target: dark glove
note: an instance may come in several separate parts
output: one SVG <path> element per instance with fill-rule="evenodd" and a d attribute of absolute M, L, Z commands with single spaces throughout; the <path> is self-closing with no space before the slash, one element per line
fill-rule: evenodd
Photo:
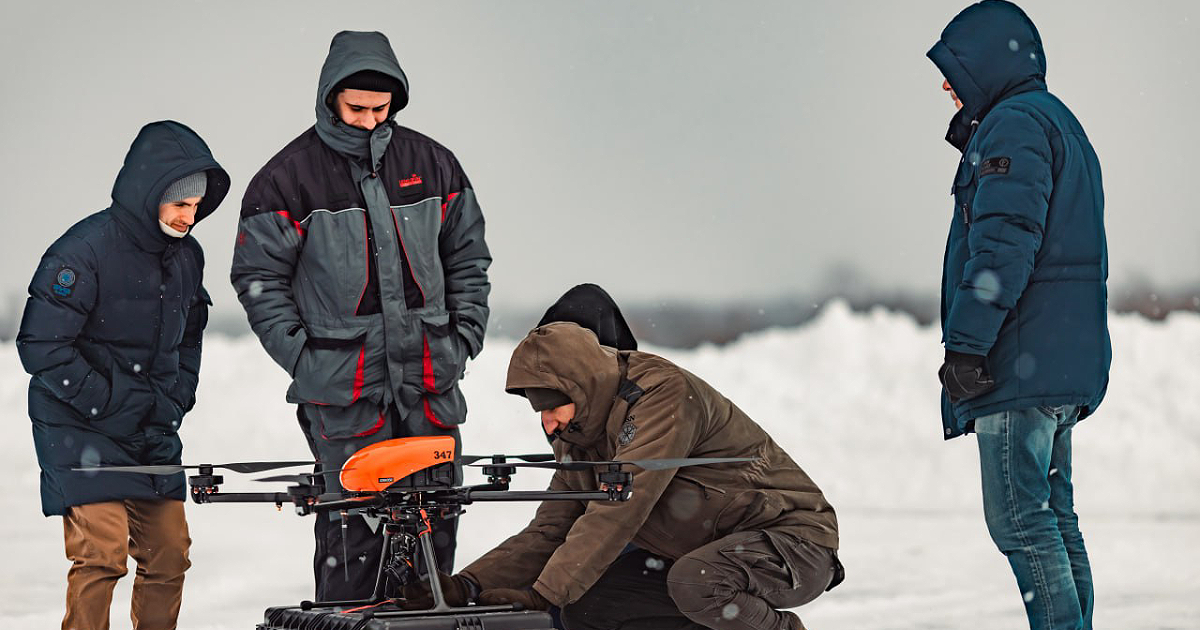
<path fill-rule="evenodd" d="M 938 372 L 939 378 L 951 401 L 957 402 L 974 398 L 994 388 L 995 384 L 987 368 L 986 357 L 946 350 L 945 361 Z"/>
<path fill-rule="evenodd" d="M 479 589 L 470 579 L 460 574 L 450 575 L 439 572 L 438 577 L 446 603 L 453 607 L 462 607 L 467 605 Z M 401 595 L 405 599 L 398 604 L 406 610 L 427 610 L 432 608 L 434 603 L 429 584 L 425 579 L 405 585 L 401 590 Z"/>
<path fill-rule="evenodd" d="M 478 603 L 487 605 L 508 604 L 516 604 L 527 610 L 548 610 L 551 605 L 541 594 L 531 588 L 521 589 L 496 588 L 482 591 L 477 598 Z"/>

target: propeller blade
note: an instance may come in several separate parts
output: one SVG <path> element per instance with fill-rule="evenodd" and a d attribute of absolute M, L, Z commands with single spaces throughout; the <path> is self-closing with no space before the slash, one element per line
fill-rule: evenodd
<path fill-rule="evenodd" d="M 351 468 L 343 468 L 339 469 L 325 469 L 312 473 L 305 473 L 290 475 L 279 475 L 255 479 L 254 481 L 265 482 L 280 482 L 305 483 L 312 484 L 316 477 L 326 474 L 339 473 L 348 470 L 354 470 Z"/>
<path fill-rule="evenodd" d="M 636 466 L 646 470 L 659 470 L 699 465 L 755 461 L 758 458 L 680 458 L 674 459 L 615 460 L 605 461 L 588 461 L 580 460 L 565 462 L 512 462 L 504 465 L 515 467 L 552 469 L 557 470 L 579 471 L 588 470 L 597 466 L 607 466 L 615 464 Z M 492 464 L 477 464 L 469 465 L 479 467 Z"/>
<path fill-rule="evenodd" d="M 312 484 L 314 477 L 322 473 L 308 473 L 310 474 L 280 475 L 254 479 L 254 481 L 263 482 L 280 482 L 303 483 Z"/>
<path fill-rule="evenodd" d="M 278 461 L 274 462 L 264 461 L 262 462 L 244 462 L 224 464 L 215 466 L 223 468 L 240 473 L 250 473 L 263 472 L 276 469 L 289 467 L 313 465 L 317 462 L 311 461 Z"/>
<path fill-rule="evenodd" d="M 552 462 L 554 459 L 554 454 L 535 454 L 505 455 L 501 454 L 495 455 L 464 455 L 459 458 L 459 462 L 463 465 L 468 465 L 481 460 L 491 460 L 496 457 L 500 456 L 504 457 L 508 460 L 518 460 L 526 462 Z M 489 461 L 484 465 L 495 465 Z"/>
<path fill-rule="evenodd" d="M 136 465 L 132 466 L 97 466 L 72 468 L 73 471 L 82 472 L 125 472 L 164 475 L 172 475 L 188 469 L 197 469 L 202 467 L 201 465 Z M 240 473 L 248 473 L 261 472 L 281 468 L 305 465 L 315 465 L 313 461 L 289 461 L 287 462 L 244 462 L 224 464 L 205 464 L 203 467 L 221 468 Z"/>
<path fill-rule="evenodd" d="M 620 462 L 640 467 L 646 470 L 659 470 L 700 465 L 756 461 L 759 458 L 695 458 L 661 459 L 633 460 Z"/>
<path fill-rule="evenodd" d="M 520 468 L 534 468 L 558 470 L 588 470 L 596 465 L 613 463 L 617 462 L 585 462 L 581 461 L 565 462 L 559 462 L 551 461 L 549 462 L 507 462 L 502 465 L 506 466 Z M 473 467 L 494 466 L 491 462 L 482 463 L 466 464 Z"/>
<path fill-rule="evenodd" d="M 180 465 L 147 465 L 143 466 L 135 465 L 133 466 L 104 466 L 82 467 L 72 468 L 73 471 L 82 472 L 120 472 L 141 473 L 159 475 L 172 475 L 183 471 L 188 467 Z"/>

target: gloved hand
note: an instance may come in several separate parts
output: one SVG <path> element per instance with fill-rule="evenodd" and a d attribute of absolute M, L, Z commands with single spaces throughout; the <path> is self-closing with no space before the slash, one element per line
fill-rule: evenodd
<path fill-rule="evenodd" d="M 974 398 L 994 388 L 996 384 L 988 371 L 986 357 L 946 350 L 945 355 L 945 360 L 938 372 L 939 378 L 952 403 Z"/>
<path fill-rule="evenodd" d="M 450 575 L 439 572 L 438 577 L 444 597 L 448 605 L 455 607 L 462 607 L 467 605 L 479 589 L 470 579 L 460 574 Z M 405 585 L 401 590 L 401 594 L 404 600 L 398 603 L 406 610 L 426 610 L 432 608 L 434 604 L 430 586 L 427 581 L 423 580 Z"/>
<path fill-rule="evenodd" d="M 480 604 L 494 605 L 501 604 L 518 604 L 526 610 L 548 610 L 551 605 L 542 595 L 532 588 L 518 589 L 497 588 L 482 591 L 476 600 Z"/>

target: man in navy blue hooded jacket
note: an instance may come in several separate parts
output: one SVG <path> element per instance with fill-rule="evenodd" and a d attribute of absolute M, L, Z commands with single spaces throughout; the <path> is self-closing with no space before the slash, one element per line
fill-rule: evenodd
<path fill-rule="evenodd" d="M 127 557 L 135 558 L 138 568 L 132 594 L 132 620 L 136 630 L 175 629 L 190 544 L 184 513 L 184 475 L 82 472 L 80 467 L 181 464 L 182 445 L 177 433 L 185 413 L 194 405 L 200 363 L 201 339 L 210 302 L 202 283 L 203 255 L 198 241 L 188 233 L 193 224 L 213 212 L 229 190 L 229 179 L 198 135 L 180 123 L 165 121 L 146 125 L 134 140 L 113 188 L 111 207 L 80 220 L 49 247 L 33 276 L 17 342 L 20 359 L 32 377 L 29 389 L 29 410 L 41 476 L 42 509 L 46 516 L 63 515 L 66 556 L 71 560 L 63 628 L 107 628 L 113 587 L 126 572 Z"/>
<path fill-rule="evenodd" d="M 945 256 L 941 312 L 946 358 L 939 374 L 943 385 L 942 414 L 946 440 L 971 431 L 978 434 L 986 521 L 994 542 L 1008 558 L 1020 588 L 1031 628 L 1092 628 L 1092 576 L 1073 504 L 1071 478 L 1071 432 L 1076 423 L 1096 411 L 1106 391 L 1111 352 L 1106 319 L 1107 260 L 1100 165 L 1080 124 L 1066 106 L 1046 90 L 1046 60 L 1038 31 L 1018 6 L 999 0 L 987 0 L 964 9 L 946 28 L 928 55 L 945 77 L 943 85 L 959 107 L 946 139 L 963 153 L 952 187 L 955 205 Z"/>

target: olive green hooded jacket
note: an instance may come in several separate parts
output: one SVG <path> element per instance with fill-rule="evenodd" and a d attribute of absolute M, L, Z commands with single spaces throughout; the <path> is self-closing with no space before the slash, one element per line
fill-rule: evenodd
<path fill-rule="evenodd" d="M 529 525 L 462 571 L 484 589 L 532 587 L 559 607 L 577 600 L 592 586 L 629 543 L 667 558 L 677 559 L 706 544 L 733 533 L 748 530 L 764 530 L 777 546 L 789 544 L 786 533 L 835 550 L 838 545 L 836 515 L 816 484 L 760 426 L 703 380 L 656 355 L 634 351 L 622 352 L 600 345 L 593 333 L 572 323 L 560 322 L 537 327 L 518 345 L 510 362 L 506 388 L 514 394 L 533 387 L 556 389 L 568 395 L 576 406 L 576 417 L 555 443 L 554 452 L 559 461 L 701 457 L 756 457 L 755 461 L 649 471 L 633 468 L 633 496 L 626 502 L 544 501 Z M 557 471 L 549 484 L 552 490 L 596 490 L 597 485 L 593 471 Z"/>

